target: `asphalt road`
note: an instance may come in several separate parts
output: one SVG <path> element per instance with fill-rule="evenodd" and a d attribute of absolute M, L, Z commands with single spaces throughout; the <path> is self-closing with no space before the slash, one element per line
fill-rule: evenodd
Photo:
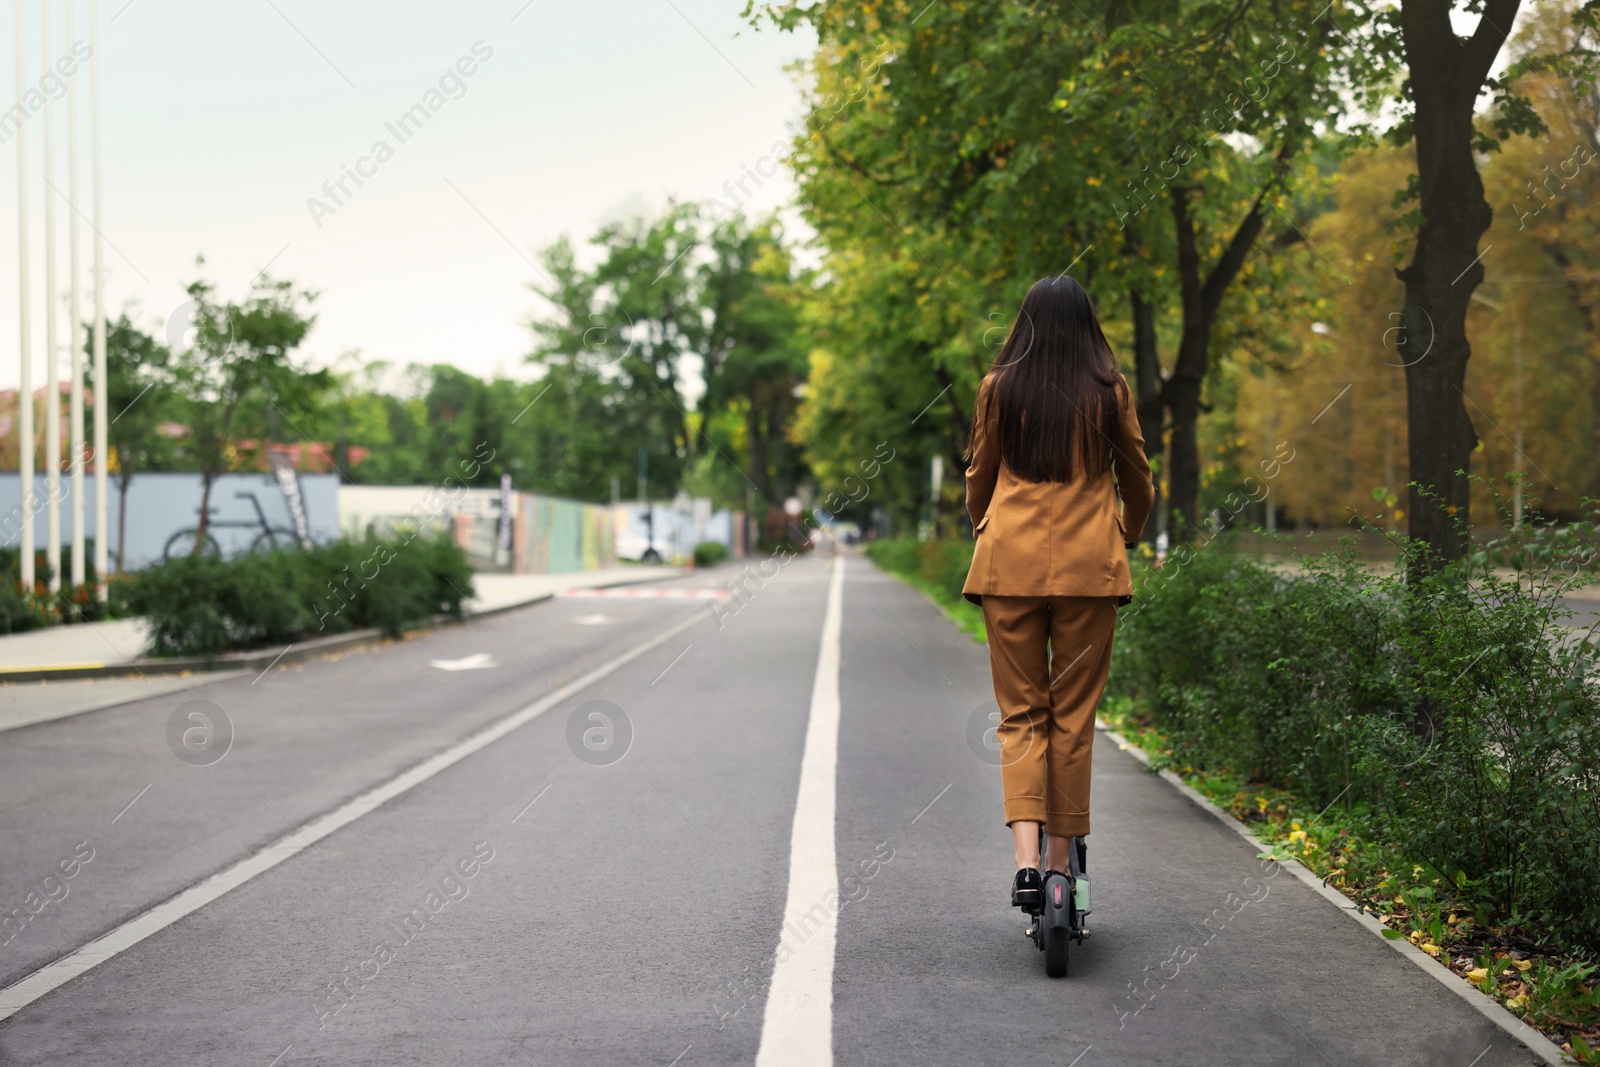
<path fill-rule="evenodd" d="M 986 655 L 913 591 L 852 556 L 836 581 L 831 559 L 795 560 L 741 601 L 611 597 L 561 599 L 395 643 L 0 734 L 0 909 L 15 909 L 37 891 L 56 895 L 0 947 L 0 986 L 36 985 L 56 961 L 218 873 L 233 887 L 112 955 L 76 958 L 83 971 L 0 1021 L 0 1063 L 81 1065 L 498 1064 L 827 1064 L 876 1064 L 1432 1064 L 1472 1067 L 1536 1062 L 1525 1048 L 1289 875 L 1266 875 L 1247 844 L 1100 736 L 1088 865 L 1096 897 L 1089 942 L 1073 949 L 1070 977 L 1052 981 L 1007 901 L 1011 857 L 994 760 L 971 730 L 991 702 Z M 227 715 L 233 737 L 221 759 L 222 730 L 183 737 L 196 699 Z M 729 564 L 658 588 L 704 589 L 738 576 Z M 404 791 L 369 804 L 362 794 L 416 767 Z M 476 733 L 541 702 L 550 706 L 502 735 Z M 838 598 L 837 671 L 827 654 L 830 588 Z M 829 900 L 794 899 L 820 878 L 839 889 Z M 563 697 L 561 687 L 612 667 Z"/>

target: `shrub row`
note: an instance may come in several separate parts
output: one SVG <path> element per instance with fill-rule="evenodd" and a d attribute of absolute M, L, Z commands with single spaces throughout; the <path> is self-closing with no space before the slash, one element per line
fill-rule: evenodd
<path fill-rule="evenodd" d="M 1215 542 L 1197 551 L 1181 548 L 1160 568 L 1136 567 L 1136 602 L 1121 614 L 1111 686 L 1134 701 L 1170 741 L 1172 759 L 1200 770 L 1227 771 L 1313 799 L 1318 807 L 1340 803 L 1369 839 L 1389 841 L 1469 891 L 1496 921 L 1545 933 L 1561 946 L 1600 952 L 1600 703 L 1591 633 L 1567 631 L 1562 596 L 1578 583 L 1594 557 L 1573 529 L 1533 529 L 1409 586 L 1400 574 L 1415 561 L 1408 547 L 1393 576 L 1366 571 L 1351 554 L 1304 561 L 1291 573 L 1279 572 Z M 1518 578 L 1498 577 L 1491 564 L 1509 557 L 1525 568 Z"/>
<path fill-rule="evenodd" d="M 94 546 L 91 540 L 86 546 L 86 581 L 80 585 L 65 583 L 59 592 L 51 593 L 49 585 L 53 573 L 43 548 L 35 552 L 35 581 L 33 590 L 25 589 L 21 583 L 20 552 L 17 548 L 0 548 L 0 634 L 17 633 L 57 624 L 99 620 L 107 617 L 110 606 L 95 595 L 99 575 L 93 564 Z"/>
<path fill-rule="evenodd" d="M 340 540 L 322 545 L 245 554 L 229 559 L 206 555 L 173 559 L 152 567 L 113 587 L 123 613 L 143 616 L 150 625 L 152 655 L 212 655 L 230 650 L 266 646 L 372 627 L 394 636 L 442 612 L 460 618 L 462 600 L 473 596 L 472 571 L 462 550 L 447 537 L 401 533 L 393 537 Z"/>
<path fill-rule="evenodd" d="M 727 547 L 720 542 L 710 541 L 703 541 L 695 545 L 693 551 L 693 562 L 696 567 L 710 567 L 720 562 L 729 555 Z"/>
<path fill-rule="evenodd" d="M 963 587 L 970 565 L 975 542 L 963 540 L 948 540 L 880 539 L 867 542 L 863 551 L 881 568 L 891 573 L 915 577 L 921 580 L 944 602 L 961 601 Z"/>

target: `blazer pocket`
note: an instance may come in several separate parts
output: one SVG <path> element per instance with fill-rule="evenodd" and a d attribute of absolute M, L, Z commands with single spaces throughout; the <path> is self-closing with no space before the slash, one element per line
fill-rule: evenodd
<path fill-rule="evenodd" d="M 975 537 L 983 531 L 990 521 L 990 516 L 986 514 L 979 522 L 974 529 L 974 535 Z"/>

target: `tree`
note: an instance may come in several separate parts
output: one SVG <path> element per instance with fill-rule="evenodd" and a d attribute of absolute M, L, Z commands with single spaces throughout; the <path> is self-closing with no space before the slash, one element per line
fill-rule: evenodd
<path fill-rule="evenodd" d="M 1467 328 L 1469 302 L 1486 274 L 1477 245 L 1494 218 L 1479 170 L 1479 156 L 1495 150 L 1513 133 L 1543 133 L 1544 125 L 1528 99 L 1514 89 L 1523 73 L 1553 70 L 1592 75 L 1594 52 L 1580 40 L 1565 55 L 1528 55 L 1499 78 L 1489 75 L 1516 19 L 1522 0 L 1470 0 L 1463 9 L 1479 15 L 1476 30 L 1465 39 L 1454 32 L 1452 0 L 1402 0 L 1398 11 L 1385 17 L 1398 24 L 1408 73 L 1401 100 L 1410 110 L 1394 131 L 1396 141 L 1415 141 L 1417 178 L 1404 194 L 1418 200 L 1417 231 L 1411 262 L 1397 272 L 1406 289 L 1403 315 L 1408 358 L 1406 369 L 1410 475 L 1410 533 L 1430 546 L 1433 566 L 1464 556 L 1470 512 L 1469 460 L 1479 438 L 1466 408 L 1464 386 L 1471 349 Z M 1488 123 L 1476 122 L 1476 101 L 1487 90 L 1494 94 L 1494 113 Z M 1600 12 L 1590 3 L 1572 17 L 1579 26 L 1593 31 Z"/>
<path fill-rule="evenodd" d="M 177 384 L 184 399 L 193 457 L 202 478 L 202 495 L 193 551 L 198 554 L 206 543 L 211 489 L 218 475 L 239 465 L 242 459 L 235 436 L 239 416 L 246 402 L 262 401 L 269 426 L 278 417 L 292 419 L 292 413 L 322 387 L 317 381 L 306 381 L 291 358 L 316 321 L 309 309 L 317 294 L 296 288 L 292 283 L 261 276 L 241 302 L 218 302 L 213 285 L 199 280 L 188 286 L 193 342 L 181 352 L 175 368 Z"/>
<path fill-rule="evenodd" d="M 680 326 L 687 325 L 692 305 L 684 298 L 686 265 L 676 256 L 687 248 L 652 228 L 610 226 L 593 238 L 605 257 L 592 270 L 579 266 L 573 246 L 565 237 L 543 251 L 541 261 L 551 283 L 537 290 L 554 308 L 533 322 L 535 346 L 528 359 L 543 369 L 541 397 L 518 422 L 518 434 L 534 438 L 529 447 L 538 454 L 549 491 L 591 500 L 607 498 L 613 478 L 621 488 L 635 486 L 642 454 L 649 464 L 649 485 L 676 487 L 687 453 L 685 407 L 679 386 L 680 360 L 686 348 Z M 659 276 L 672 293 L 650 294 L 650 279 Z M 670 219 L 663 225 L 675 229 L 679 221 Z"/>
<path fill-rule="evenodd" d="M 806 212 L 833 252 L 868 241 L 910 244 L 942 285 L 937 302 L 965 310 L 968 324 L 1014 308 L 1027 285 L 1041 275 L 1070 269 L 1100 296 L 1103 316 L 1119 313 L 1107 294 L 1124 294 L 1142 422 L 1153 453 L 1169 429 L 1171 510 L 1194 519 L 1201 491 L 1198 423 L 1217 336 L 1228 331 L 1229 301 L 1250 279 L 1249 265 L 1262 246 L 1274 251 L 1300 241 L 1287 190 L 1314 174 L 1312 147 L 1341 143 L 1336 124 L 1355 90 L 1382 74 L 1368 47 L 1368 17 L 1361 8 L 1309 0 L 1271 6 L 1215 2 L 1190 5 L 1097 3 L 1067 19 L 1044 5 L 1015 2 L 968 7 L 833 0 L 817 4 L 775 3 L 762 9 L 783 27 L 810 23 L 819 35 L 811 116 L 793 159 Z M 926 354 L 955 403 L 971 404 L 974 329 L 949 331 Z M 832 106 L 867 59 L 882 55 L 883 78 L 849 106 Z M 1167 372 L 1159 355 L 1164 339 L 1174 349 Z"/>
<path fill-rule="evenodd" d="M 697 271 L 696 297 L 708 324 L 700 354 L 705 391 L 696 407 L 705 441 L 715 444 L 711 434 L 718 415 L 725 410 L 742 416 L 745 481 L 764 504 L 788 498 L 804 470 L 796 453 L 788 447 L 790 427 L 797 402 L 794 394 L 806 377 L 806 348 L 800 313 L 805 292 L 775 219 L 752 224 L 737 216 L 713 226 L 704 243 L 710 258 Z"/>
<path fill-rule="evenodd" d="M 1583 513 L 1582 497 L 1600 497 L 1600 275 L 1594 266 L 1600 262 L 1600 88 L 1592 77 L 1555 77 L 1530 65 L 1514 87 L 1534 105 L 1546 130 L 1542 136 L 1509 140 L 1484 171 L 1486 193 L 1492 203 L 1503 205 L 1488 236 L 1495 247 L 1484 282 L 1495 299 L 1478 296 L 1475 329 L 1491 331 L 1499 388 L 1485 391 L 1490 399 L 1510 402 L 1485 412 L 1502 431 L 1484 435 L 1491 460 L 1525 473 L 1547 511 L 1576 518 Z M 1573 3 L 1555 3 L 1532 12 L 1511 48 L 1519 66 L 1527 57 L 1580 56 L 1593 50 L 1596 32 L 1573 17 Z"/>
<path fill-rule="evenodd" d="M 160 431 L 170 412 L 174 377 L 171 349 L 134 324 L 126 309 L 106 327 L 106 389 L 104 397 L 93 395 L 92 382 L 86 381 L 86 390 L 96 403 L 106 403 L 109 444 L 113 454 L 95 458 L 95 463 L 113 464 L 118 488 L 117 572 L 124 571 L 127 494 L 134 476 L 141 471 L 157 469 L 170 462 L 174 450 L 172 438 Z M 92 350 L 83 364 L 92 369 Z M 86 341 L 86 351 L 92 347 L 92 341 Z"/>
<path fill-rule="evenodd" d="M 797 387 L 805 378 L 805 351 L 800 314 L 804 287 L 775 221 L 732 217 L 712 223 L 694 205 L 673 205 L 653 223 L 638 219 L 604 226 L 589 242 L 600 256 L 593 268 L 583 268 L 566 238 L 546 249 L 542 260 L 552 283 L 538 290 L 555 310 L 532 323 L 537 345 L 529 359 L 543 368 L 538 401 L 516 432 L 540 458 L 540 476 L 555 479 L 552 491 L 603 499 L 611 479 L 630 486 L 644 456 L 651 487 L 676 489 L 692 471 L 694 482 L 732 505 L 746 500 L 745 485 L 765 504 L 788 495 L 804 472 L 800 459 L 788 445 Z M 741 487 L 711 473 L 718 464 L 733 465 Z M 685 395 L 696 377 L 705 385 L 693 412 Z"/>

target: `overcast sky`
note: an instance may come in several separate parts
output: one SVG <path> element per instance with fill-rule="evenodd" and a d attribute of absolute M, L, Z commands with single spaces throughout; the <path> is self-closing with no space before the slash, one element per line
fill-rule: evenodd
<path fill-rule="evenodd" d="M 109 314 L 136 300 L 145 326 L 163 329 L 204 253 L 203 275 L 236 299 L 262 268 L 319 291 L 319 319 L 306 350 L 319 363 L 355 347 L 369 360 L 448 362 L 481 374 L 499 371 L 525 375 L 534 251 L 566 232 L 585 239 L 602 220 L 647 205 L 712 196 L 769 152 L 801 108 L 788 63 L 811 50 L 812 38 L 751 29 L 739 16 L 743 0 L 467 0 L 463 2 L 262 0 L 100 0 L 100 45 Z M 16 142 L 0 146 L 0 297 L 6 310 L 0 348 L 0 386 L 17 382 Z M 43 303 L 43 112 L 27 117 L 33 305 Z M 57 270 L 63 301 L 67 274 L 66 106 L 54 104 Z M 69 79 L 78 91 L 82 211 L 89 216 L 88 67 Z M 42 75 L 39 1 L 25 2 L 25 79 L 31 88 Z M 787 204 L 794 188 L 783 171 L 757 188 L 747 183 L 746 211 L 760 212 Z M 52 61 L 73 51 L 64 29 L 66 0 L 50 0 Z M 93 232 L 79 225 L 86 317 Z M 16 56 L 11 10 L 0 19 L 0 57 Z M 74 0 L 74 38 L 88 39 L 88 1 Z M 363 170 L 362 185 L 325 192 L 347 168 Z M 35 310 L 35 383 L 42 381 L 43 326 Z M 420 103 L 428 117 L 402 129 L 399 118 Z M 13 68 L 0 88 L 7 104 L 16 97 Z"/>

